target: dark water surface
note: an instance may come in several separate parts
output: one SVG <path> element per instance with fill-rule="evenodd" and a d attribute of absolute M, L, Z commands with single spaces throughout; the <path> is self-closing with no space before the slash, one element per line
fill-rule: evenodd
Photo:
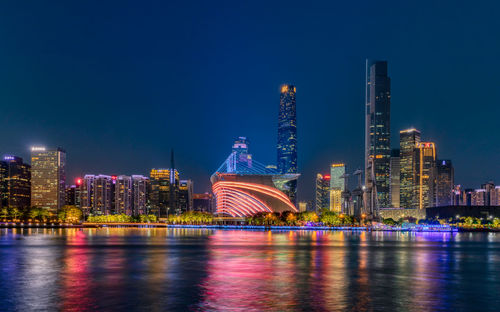
<path fill-rule="evenodd" d="M 430 233 L 308 232 L 281 232 L 180 229 L 115 229 L 0 229 L 0 311 L 67 310 L 185 311 L 410 311 L 500 311 L 500 233 Z"/>

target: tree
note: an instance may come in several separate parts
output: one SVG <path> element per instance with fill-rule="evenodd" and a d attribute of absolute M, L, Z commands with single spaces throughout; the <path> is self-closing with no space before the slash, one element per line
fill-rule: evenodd
<path fill-rule="evenodd" d="M 391 218 L 386 218 L 385 220 L 384 218 L 382 223 L 386 225 L 392 226 L 396 225 L 396 222 Z"/>
<path fill-rule="evenodd" d="M 73 205 L 65 205 L 59 210 L 58 214 L 58 218 L 63 221 L 66 222 L 73 223 L 77 223 L 81 221 L 83 216 L 83 214 L 82 210 L 77 207 Z"/>
<path fill-rule="evenodd" d="M 494 218 L 492 222 L 492 223 L 494 227 L 499 227 L 500 225 L 500 218 Z"/>
<path fill-rule="evenodd" d="M 16 207 L 12 207 L 9 212 L 9 214 L 13 220 L 17 220 L 21 215 L 21 211 L 17 208 Z"/>
<path fill-rule="evenodd" d="M 300 220 L 304 221 L 305 222 L 318 222 L 319 218 L 317 214 L 315 212 L 305 211 L 307 212 L 302 212 L 300 215 Z"/>
<path fill-rule="evenodd" d="M 2 208 L 0 211 L 0 218 L 5 219 L 7 219 L 9 216 L 9 212 L 7 208 Z"/>

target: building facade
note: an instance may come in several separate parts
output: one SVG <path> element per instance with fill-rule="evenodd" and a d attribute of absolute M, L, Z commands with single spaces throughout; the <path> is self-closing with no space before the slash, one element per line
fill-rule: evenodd
<path fill-rule="evenodd" d="M 281 86 L 278 122 L 277 158 L 277 166 L 279 174 L 295 174 L 298 172 L 297 159 L 297 138 L 296 103 L 296 87 L 292 85 L 286 84 Z M 296 204 L 296 196 L 297 180 L 292 180 L 290 186 L 290 191 L 288 195 L 292 203 Z"/>
<path fill-rule="evenodd" d="M 451 160 L 437 160 L 436 163 L 436 200 L 435 205 L 436 207 L 445 206 L 449 206 L 454 205 L 454 201 L 452 200 L 454 184 L 454 169 Z"/>
<path fill-rule="evenodd" d="M 132 206 L 133 214 L 136 215 L 144 214 L 148 214 L 149 212 L 147 208 L 148 199 L 149 179 L 141 175 L 132 175 Z"/>
<path fill-rule="evenodd" d="M 390 133 L 391 83 L 388 73 L 387 61 L 377 61 L 371 62 L 367 60 L 366 65 L 365 117 L 365 184 L 370 188 L 370 192 L 376 192 L 376 194 L 369 195 L 372 201 L 376 197 L 374 206 L 379 207 L 390 207 L 390 160 L 391 154 Z"/>
<path fill-rule="evenodd" d="M 316 177 L 315 190 L 315 211 L 319 211 L 323 209 L 330 209 L 330 175 L 318 173 Z"/>
<path fill-rule="evenodd" d="M 31 206 L 35 206 L 41 208 L 48 209 L 54 212 L 61 208 L 65 202 L 65 179 L 66 153 L 61 149 L 47 149 L 44 147 L 31 147 Z"/>
<path fill-rule="evenodd" d="M 193 210 L 195 211 L 212 213 L 213 211 L 213 196 L 209 193 L 203 193 L 199 194 L 193 194 Z"/>
<path fill-rule="evenodd" d="M 15 156 L 5 156 L 1 162 L 0 160 L 0 207 L 7 207 L 23 209 L 29 207 L 31 203 L 31 169 L 30 165 L 24 163 L 22 158 Z"/>
<path fill-rule="evenodd" d="M 192 180 L 180 180 L 179 185 L 179 192 L 178 203 L 177 207 L 178 211 L 177 213 L 182 213 L 193 210 L 193 184 Z"/>
<path fill-rule="evenodd" d="M 391 208 L 400 208 L 400 174 L 401 170 L 400 163 L 400 149 L 393 149 L 391 153 L 390 166 L 390 196 Z"/>
<path fill-rule="evenodd" d="M 114 208 L 112 212 L 116 214 L 120 214 L 133 215 L 133 204 L 132 195 L 133 191 L 132 178 L 129 176 L 123 175 L 119 175 L 113 180 L 114 188 L 113 186 L 114 194 Z"/>
<path fill-rule="evenodd" d="M 400 131 L 400 204 L 401 208 L 416 208 L 418 205 L 416 194 L 416 184 L 417 178 L 415 153 L 414 150 L 418 143 L 420 143 L 421 137 L 420 131 L 414 128 Z"/>
<path fill-rule="evenodd" d="M 330 165 L 330 210 L 335 212 L 340 213 L 344 204 L 344 201 L 341 194 L 345 191 L 345 184 L 344 177 L 346 172 L 345 163 L 335 163 Z"/>
<path fill-rule="evenodd" d="M 436 150 L 435 143 L 431 142 L 419 142 L 414 150 L 416 162 L 416 184 L 417 206 L 420 209 L 429 208 L 434 206 L 435 200 L 436 174 Z"/>
<path fill-rule="evenodd" d="M 179 186 L 179 174 L 177 170 L 173 169 L 152 169 L 150 173 L 150 189 L 149 193 L 150 211 L 161 218 L 167 218 L 169 214 L 176 213 L 176 207 L 175 202 L 178 198 Z"/>

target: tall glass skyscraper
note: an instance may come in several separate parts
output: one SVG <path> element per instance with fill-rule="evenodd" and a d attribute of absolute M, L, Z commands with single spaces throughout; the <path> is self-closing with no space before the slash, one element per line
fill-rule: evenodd
<path fill-rule="evenodd" d="M 345 164 L 341 163 L 335 163 L 331 165 L 330 172 L 330 210 L 338 213 L 342 212 L 342 207 L 344 203 L 342 198 L 342 194 L 345 190 L 345 185 L 344 176 L 346 172 Z"/>
<path fill-rule="evenodd" d="M 416 156 L 414 151 L 418 143 L 420 143 L 421 137 L 420 131 L 413 128 L 400 131 L 400 208 L 414 208 L 418 206 L 417 193 L 417 179 Z"/>
<path fill-rule="evenodd" d="M 65 175 L 66 153 L 61 149 L 57 149 L 49 150 L 44 147 L 32 147 L 31 150 L 31 206 L 48 209 L 54 211 L 56 211 L 64 205 L 65 201 Z"/>
<path fill-rule="evenodd" d="M 297 136 L 296 113 L 296 87 L 292 85 L 286 84 L 281 86 L 280 99 L 280 104 L 278 122 L 277 158 L 277 164 L 278 172 L 282 174 L 292 173 L 294 174 L 298 172 L 297 163 Z M 296 204 L 296 180 L 292 181 L 293 185 L 290 185 L 291 189 L 289 196 L 292 203 Z"/>
<path fill-rule="evenodd" d="M 365 131 L 365 184 L 376 190 L 377 207 L 390 207 L 390 159 L 391 155 L 390 134 L 390 79 L 388 76 L 387 65 L 387 61 L 377 61 L 371 62 L 367 60 L 366 65 L 366 84 L 365 97 L 366 110 Z"/>

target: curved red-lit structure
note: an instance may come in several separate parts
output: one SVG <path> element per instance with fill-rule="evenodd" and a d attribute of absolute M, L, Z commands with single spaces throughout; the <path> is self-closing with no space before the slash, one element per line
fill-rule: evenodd
<path fill-rule="evenodd" d="M 244 137 L 239 137 L 233 146 L 233 151 L 224 162 L 211 177 L 212 187 L 215 196 L 217 213 L 221 215 L 228 215 L 234 217 L 241 217 L 250 216 L 262 212 L 267 213 L 289 211 L 298 211 L 290 199 L 289 195 L 294 191 L 293 187 L 300 174 L 281 174 L 274 168 L 262 164 L 254 160 L 251 154 L 248 153 L 248 140 Z"/>
<path fill-rule="evenodd" d="M 270 186 L 253 183 L 229 181 L 218 181 L 212 187 L 216 199 L 217 213 L 238 217 L 249 216 L 259 212 L 270 212 L 293 211 L 297 212 L 296 208 L 285 194 L 279 190 Z"/>

